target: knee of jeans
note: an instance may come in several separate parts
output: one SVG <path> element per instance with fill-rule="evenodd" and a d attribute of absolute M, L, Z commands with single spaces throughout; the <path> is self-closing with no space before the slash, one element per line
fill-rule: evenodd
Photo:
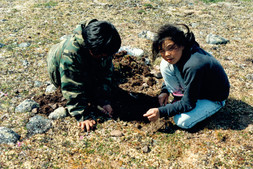
<path fill-rule="evenodd" d="M 177 115 L 175 116 L 174 117 L 174 121 L 177 126 L 184 129 L 189 129 L 193 127 L 194 125 L 190 119 L 190 118 L 180 116 L 182 115 Z"/>

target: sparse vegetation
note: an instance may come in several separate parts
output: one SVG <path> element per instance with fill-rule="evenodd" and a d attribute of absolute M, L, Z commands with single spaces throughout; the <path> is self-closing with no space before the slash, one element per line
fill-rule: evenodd
<path fill-rule="evenodd" d="M 109 0 L 78 0 L 72 1 L 64 0 L 44 1 L 22 0 L 1 0 L 0 13 L 0 43 L 6 45 L 0 48 L 0 127 L 9 127 L 21 136 L 21 140 L 14 145 L 0 145 L 0 168 L 115 168 L 247 168 L 252 168 L 253 130 L 253 91 L 252 80 L 247 75 L 253 75 L 252 40 L 253 34 L 252 30 L 253 4 L 251 0 L 204 0 L 200 1 L 190 0 L 168 0 L 164 1 L 156 0 L 135 1 Z M 231 92 L 225 107 L 216 114 L 190 131 L 182 130 L 174 126 L 171 118 L 167 120 L 167 125 L 155 133 L 148 135 L 133 122 L 118 120 L 109 120 L 98 124 L 97 129 L 89 134 L 80 131 L 74 119 L 70 117 L 60 120 L 53 121 L 53 128 L 43 134 L 38 134 L 29 138 L 25 138 L 27 131 L 25 125 L 32 113 L 15 113 L 14 108 L 25 99 L 44 93 L 49 80 L 46 65 L 46 55 L 51 46 L 60 41 L 60 37 L 71 33 L 77 24 L 88 17 L 103 20 L 107 20 L 113 23 L 119 31 L 122 38 L 122 45 L 144 49 L 147 56 L 151 57 L 151 41 L 137 37 L 139 33 L 144 30 L 156 31 L 159 26 L 167 22 L 188 24 L 195 35 L 197 40 L 204 49 L 216 56 L 225 69 L 229 77 L 231 85 Z M 205 42 L 205 36 L 211 33 L 217 34 L 231 41 L 225 45 L 210 45 Z M 120 130 L 124 135 L 120 137 L 110 137 L 111 130 Z M 17 46 L 24 42 L 31 43 L 31 47 L 23 48 Z M 42 82 L 42 86 L 34 86 L 36 80 Z M 150 148 L 150 152 L 142 150 L 144 146 Z M 160 64 L 158 59 L 152 64 Z"/>

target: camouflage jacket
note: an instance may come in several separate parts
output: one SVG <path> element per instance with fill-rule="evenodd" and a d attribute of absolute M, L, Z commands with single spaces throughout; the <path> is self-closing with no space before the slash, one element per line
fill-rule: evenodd
<path fill-rule="evenodd" d="M 47 56 L 52 58 L 49 59 L 54 68 L 56 73 L 56 78 L 52 81 L 56 86 L 60 86 L 62 91 L 63 96 L 67 99 L 67 108 L 70 115 L 75 116 L 78 121 L 86 120 L 88 113 L 88 104 L 91 100 L 91 98 L 97 98 L 97 103 L 103 106 L 103 105 L 110 104 L 111 90 L 111 83 L 113 70 L 112 55 L 106 59 L 99 61 L 94 60 L 90 54 L 88 49 L 85 48 L 84 40 L 82 36 L 82 30 L 91 22 L 81 22 L 74 30 L 74 32 L 64 40 L 58 44 L 53 46 L 50 51 L 54 51 L 51 57 L 50 55 Z M 48 69 L 50 70 L 50 66 Z"/>

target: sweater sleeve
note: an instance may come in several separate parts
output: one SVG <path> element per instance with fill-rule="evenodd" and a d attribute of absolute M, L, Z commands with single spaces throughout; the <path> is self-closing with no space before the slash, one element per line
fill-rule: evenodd
<path fill-rule="evenodd" d="M 202 66 L 195 65 L 187 68 L 184 71 L 184 76 L 185 90 L 184 95 L 181 100 L 176 102 L 172 104 L 168 104 L 162 107 L 159 107 L 159 111 L 161 116 L 172 116 L 185 112 L 191 111 L 196 105 L 197 99 L 199 95 L 200 90 L 202 81 L 201 79 L 204 73 L 204 70 Z"/>

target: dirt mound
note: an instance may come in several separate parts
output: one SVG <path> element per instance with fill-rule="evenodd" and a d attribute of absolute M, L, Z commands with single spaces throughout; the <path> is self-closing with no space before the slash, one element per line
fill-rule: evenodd
<path fill-rule="evenodd" d="M 154 88 L 155 86 L 156 80 L 150 72 L 151 68 L 150 66 L 145 64 L 145 57 L 137 58 L 133 56 L 127 55 L 127 51 L 123 51 L 114 55 L 113 63 L 115 68 L 113 82 L 114 85 L 112 95 L 112 106 L 114 110 L 114 118 L 120 118 L 123 120 L 144 120 L 142 114 L 146 112 L 150 108 L 158 105 L 157 98 L 155 97 L 156 93 Z M 51 94 L 44 94 L 39 96 L 35 96 L 34 100 L 39 103 L 40 107 L 37 109 L 37 113 L 48 115 L 57 108 L 61 106 L 66 106 L 67 100 L 63 98 L 60 88 L 58 88 L 55 93 Z M 151 95 L 144 94 L 139 92 L 145 88 L 146 93 L 148 90 Z M 144 88 L 144 84 L 146 84 Z"/>

